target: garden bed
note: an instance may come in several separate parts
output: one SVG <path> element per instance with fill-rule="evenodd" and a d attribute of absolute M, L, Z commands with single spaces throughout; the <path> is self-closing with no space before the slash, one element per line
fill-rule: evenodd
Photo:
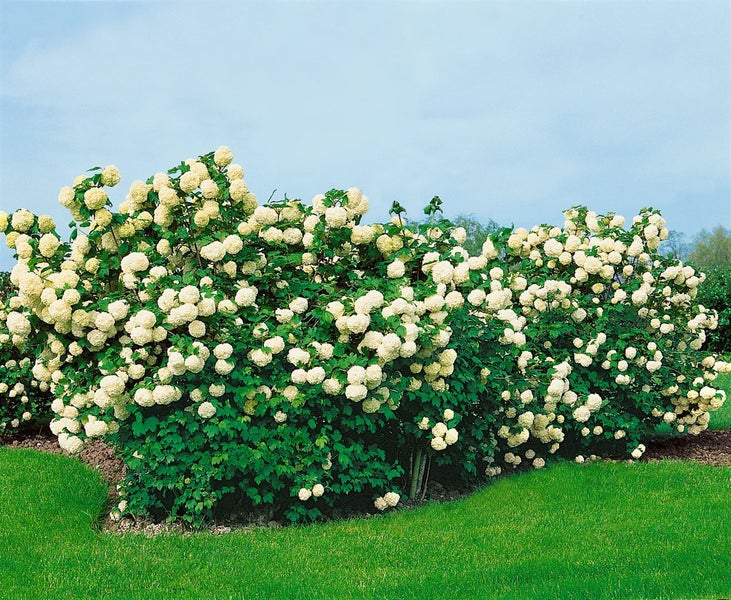
<path fill-rule="evenodd" d="M 648 444 L 642 461 L 680 460 L 693 461 L 713 466 L 731 466 L 731 430 L 705 430 L 698 435 L 672 438 L 659 438 Z M 117 485 L 125 475 L 124 463 L 114 455 L 114 450 L 99 439 L 85 446 L 78 456 L 81 461 L 98 470 L 108 485 L 109 505 L 114 506 L 119 500 Z M 55 454 L 63 453 L 55 437 L 47 429 L 40 432 L 28 432 L 3 441 L 4 446 L 12 448 L 27 448 Z M 104 529 L 121 534 L 132 531 L 155 535 L 164 531 L 183 529 L 179 526 L 127 518 L 116 522 L 107 516 L 103 524 Z M 221 523 L 216 523 L 209 528 L 212 533 L 221 534 L 246 527 L 263 526 L 276 527 L 282 524 L 271 520 L 263 510 L 262 513 L 243 516 Z M 425 500 L 443 502 L 457 499 L 467 494 L 469 490 L 452 488 L 434 480 L 428 487 Z"/>

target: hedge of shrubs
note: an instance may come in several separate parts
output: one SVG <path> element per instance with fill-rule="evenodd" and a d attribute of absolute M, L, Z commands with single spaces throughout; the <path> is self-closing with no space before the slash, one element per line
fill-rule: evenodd
<path fill-rule="evenodd" d="M 627 227 L 621 215 L 598 215 L 581 206 L 566 211 L 563 225 L 496 230 L 473 257 L 464 250 L 466 232 L 442 217 L 440 198 L 430 201 L 423 222 L 409 222 L 402 208 L 394 203 L 388 223 L 362 224 L 369 200 L 355 187 L 316 196 L 310 204 L 288 199 L 262 204 L 249 191 L 228 147 L 134 183 L 116 211 L 106 191 L 121 180 L 116 167 L 97 168 L 60 191 L 59 200 L 74 216 L 69 242 L 61 240 L 51 219 L 22 209 L 0 216 L 0 229 L 18 259 L 0 313 L 0 427 L 11 428 L 52 412 L 51 428 L 66 451 L 77 452 L 87 440 L 104 436 L 128 465 L 122 500 L 115 512 L 200 523 L 223 514 L 260 507 L 292 521 L 312 520 L 354 506 L 385 510 L 422 493 L 433 467 L 445 470 L 455 479 L 474 483 L 518 467 L 540 468 L 560 458 L 582 462 L 593 456 L 641 457 L 646 439 L 664 422 L 680 433 L 699 433 L 725 398 L 712 381 L 731 366 L 701 350 L 706 330 L 716 327 L 716 315 L 695 301 L 704 276 L 656 251 L 667 232 L 659 212 L 644 209 Z"/>

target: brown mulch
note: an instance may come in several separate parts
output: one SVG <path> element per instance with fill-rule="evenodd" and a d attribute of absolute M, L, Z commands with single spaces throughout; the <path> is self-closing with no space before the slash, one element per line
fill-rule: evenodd
<path fill-rule="evenodd" d="M 658 439 L 649 444 L 642 460 L 655 461 L 666 459 L 671 460 L 688 460 L 716 466 L 731 466 L 731 430 L 722 430 L 714 431 L 706 430 L 695 436 L 689 436 L 678 438 Z"/>
<path fill-rule="evenodd" d="M 643 461 L 678 460 L 688 460 L 715 466 L 731 466 L 731 430 L 705 431 L 696 436 L 689 436 L 678 438 L 659 439 L 647 444 L 647 449 L 642 458 Z M 125 467 L 121 459 L 115 457 L 112 449 L 101 440 L 95 440 L 83 448 L 78 456 L 83 462 L 98 470 L 109 485 L 109 507 L 115 506 L 120 499 L 115 485 L 125 476 Z M 0 444 L 10 448 L 29 448 L 56 454 L 63 454 L 55 437 L 47 430 L 35 433 L 27 433 L 5 440 L 0 439 Z M 169 525 L 124 519 L 116 523 L 107 517 L 103 525 L 105 529 L 118 533 L 124 533 L 128 531 L 138 531 L 154 535 L 162 531 L 171 530 Z M 451 490 L 436 482 L 431 482 L 427 498 L 442 501 L 455 499 L 464 494 L 464 490 Z M 214 533 L 228 533 L 233 527 L 226 525 L 216 525 L 210 530 Z M 276 525 L 276 523 L 264 523 L 267 519 L 257 518 L 257 525 Z"/>

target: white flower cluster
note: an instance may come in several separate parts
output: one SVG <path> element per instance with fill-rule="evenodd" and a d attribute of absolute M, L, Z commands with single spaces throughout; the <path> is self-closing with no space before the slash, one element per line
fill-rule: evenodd
<path fill-rule="evenodd" d="M 677 372 L 683 352 L 695 357 L 717 316 L 694 302 L 703 276 L 687 265 L 663 263 L 654 252 L 668 233 L 661 215 L 646 210 L 626 229 L 617 215 L 601 216 L 581 208 L 566 212 L 564 226 L 513 230 L 502 248 L 496 238 L 486 240 L 479 255 L 471 257 L 463 247 L 467 232 L 434 225 L 405 225 L 402 215 L 385 224 L 361 225 L 369 201 L 357 188 L 315 196 L 310 207 L 291 200 L 259 206 L 229 148 L 220 147 L 210 157 L 185 161 L 178 170 L 133 183 L 115 215 L 105 188 L 119 183 L 119 172 L 113 166 L 62 189 L 58 198 L 79 223 L 89 221 L 70 244 L 60 243 L 52 221 L 23 210 L 0 214 L 0 230 L 19 258 L 11 276 L 13 295 L 0 308 L 0 348 L 21 352 L 42 332 L 43 345 L 25 367 L 39 391 L 54 393 L 52 429 L 66 451 L 78 451 L 86 440 L 130 427 L 131 415 L 180 410 L 186 419 L 225 424 L 230 408 L 252 428 L 300 435 L 285 466 L 302 478 L 284 487 L 302 502 L 322 496 L 339 467 L 337 444 L 317 428 L 340 427 L 325 410 L 375 428 L 391 420 L 408 419 L 422 451 L 460 453 L 476 411 L 447 410 L 430 420 L 428 406 L 417 405 L 420 395 L 445 399 L 465 342 L 452 334 L 455 315 L 470 315 L 486 340 L 484 364 L 474 366 L 474 377 L 500 422 L 488 437 L 497 443 L 499 463 L 543 467 L 550 454 L 590 452 L 598 439 L 624 446 L 633 457 L 644 450 L 616 407 L 624 396 L 650 397 L 653 382 L 662 381 L 653 418 L 694 434 L 708 426 L 708 413 L 723 404 L 725 394 L 711 385 L 717 374 L 730 371 L 729 365 L 709 355 Z M 0 383 L 0 394 L 28 405 L 29 385 Z M 379 511 L 398 505 L 400 495 L 394 490 L 374 500 Z M 610 318 L 621 310 L 632 316 L 625 333 Z M 485 474 L 495 476 L 502 467 L 490 460 Z M 12 428 L 25 419 L 26 410 L 9 422 Z"/>
<path fill-rule="evenodd" d="M 457 442 L 459 437 L 458 431 L 454 428 L 448 428 L 446 424 L 440 421 L 435 424 L 431 429 L 432 437 L 430 444 L 435 451 L 440 451 L 445 450 L 448 446 Z M 448 412 L 446 416 L 450 416 Z"/>
<path fill-rule="evenodd" d="M 391 491 L 393 492 L 388 492 L 381 497 L 376 498 L 374 502 L 374 507 L 380 511 L 384 511 L 388 508 L 396 507 L 400 500 L 400 496 L 398 493 Z"/>
<path fill-rule="evenodd" d="M 307 488 L 303 487 L 299 489 L 298 494 L 297 494 L 300 501 L 305 502 L 313 497 L 318 498 L 322 496 L 325 492 L 325 487 L 320 483 L 315 483 L 311 488 Z"/>
<path fill-rule="evenodd" d="M 630 231 L 622 229 L 624 219 L 617 216 L 604 217 L 583 209 L 568 210 L 563 228 L 545 226 L 514 230 L 507 241 L 508 251 L 521 260 L 528 260 L 545 275 L 532 283 L 518 273 L 506 277 L 495 267 L 482 286 L 467 292 L 467 301 L 487 323 L 496 318 L 506 322 L 499 343 L 519 347 L 514 371 L 530 382 L 529 387 L 512 387 L 503 391 L 505 424 L 497 431 L 505 462 L 516 467 L 526 457 L 535 464 L 537 448 L 532 440 L 546 444 L 546 454 L 558 453 L 566 436 L 608 436 L 619 442 L 628 439 L 626 429 L 608 427 L 607 415 L 621 407 L 625 395 L 650 393 L 648 374 L 661 375 L 669 384 L 662 392 L 666 407 L 654 414 L 681 431 L 696 433 L 707 426 L 709 412 L 722 402 L 723 392 L 708 385 L 724 367 L 714 368 L 713 358 L 700 366 L 706 373 L 694 382 L 672 373 L 670 363 L 693 369 L 678 357 L 688 349 L 697 351 L 705 339 L 705 330 L 715 327 L 715 315 L 692 303 L 703 276 L 681 262 L 669 266 L 651 256 L 668 233 L 659 214 L 647 211 L 634 219 Z M 575 331 L 586 331 L 589 320 L 608 328 L 589 337 L 575 336 L 570 354 L 554 348 L 550 337 L 543 337 L 543 345 L 524 349 L 527 339 L 535 338 L 537 329 L 549 321 L 551 314 L 555 322 L 574 324 Z M 624 305 L 638 316 L 633 326 L 647 331 L 655 339 L 641 347 L 637 342 L 629 346 L 608 321 L 602 322 L 605 312 Z M 611 392 L 597 390 L 587 393 L 583 387 L 587 371 L 599 369 L 607 373 L 599 376 L 615 384 Z M 510 292 L 490 306 L 489 295 L 506 289 Z M 538 396 L 539 380 L 544 380 L 545 394 Z M 586 426 L 596 416 L 594 424 Z"/>

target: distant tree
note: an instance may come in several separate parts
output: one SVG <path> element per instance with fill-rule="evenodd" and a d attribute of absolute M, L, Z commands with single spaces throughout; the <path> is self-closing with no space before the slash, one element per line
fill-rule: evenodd
<path fill-rule="evenodd" d="M 722 226 L 718 226 L 710 233 L 704 230 L 697 236 L 694 248 L 689 254 L 687 258 L 689 262 L 702 270 L 717 268 L 731 268 L 731 232 Z"/>
<path fill-rule="evenodd" d="M 664 255 L 671 255 L 675 258 L 684 261 L 687 257 L 690 247 L 685 234 L 679 231 L 671 230 L 667 239 L 661 243 L 660 252 Z"/>
<path fill-rule="evenodd" d="M 463 227 L 467 233 L 467 238 L 463 246 L 469 253 L 472 256 L 480 254 L 484 243 L 488 236 L 500 228 L 499 224 L 490 219 L 485 223 L 480 222 L 474 215 L 469 215 L 461 214 L 451 220 L 456 227 Z"/>

